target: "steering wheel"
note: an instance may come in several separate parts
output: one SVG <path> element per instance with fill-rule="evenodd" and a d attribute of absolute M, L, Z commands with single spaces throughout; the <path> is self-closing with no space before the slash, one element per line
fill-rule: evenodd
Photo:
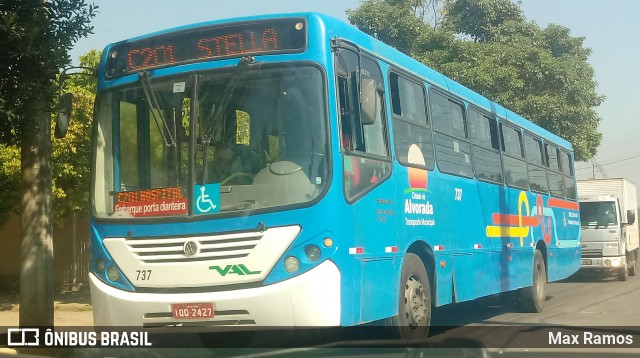
<path fill-rule="evenodd" d="M 237 172 L 229 176 L 220 182 L 220 185 L 225 185 L 229 182 L 238 177 L 247 177 L 252 179 L 256 176 L 254 174 L 243 172 Z"/>

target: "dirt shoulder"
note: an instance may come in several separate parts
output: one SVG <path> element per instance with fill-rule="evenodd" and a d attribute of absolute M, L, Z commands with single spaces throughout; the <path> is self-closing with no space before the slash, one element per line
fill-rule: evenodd
<path fill-rule="evenodd" d="M 91 303 L 90 293 L 88 289 L 84 289 L 76 292 L 69 292 L 65 291 L 59 292 L 54 295 L 54 325 L 59 326 L 93 326 L 93 315 Z M 12 291 L 0 292 L 0 326 L 10 327 L 17 326 L 19 322 L 19 313 L 20 309 L 19 298 L 19 292 Z"/>
<path fill-rule="evenodd" d="M 76 292 L 65 291 L 59 292 L 54 295 L 54 326 L 93 326 L 93 315 L 91 303 L 90 293 L 88 289 L 83 289 Z M 19 292 L 13 291 L 0 291 L 0 327 L 17 327 L 19 324 L 19 317 L 20 307 Z M 15 349 L 0 347 L 0 355 L 10 355 L 17 354 Z"/>

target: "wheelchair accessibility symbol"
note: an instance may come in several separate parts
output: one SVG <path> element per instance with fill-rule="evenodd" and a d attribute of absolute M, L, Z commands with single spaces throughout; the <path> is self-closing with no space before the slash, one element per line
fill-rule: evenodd
<path fill-rule="evenodd" d="M 194 187 L 194 214 L 207 214 L 220 212 L 220 184 L 212 184 L 198 185 Z"/>

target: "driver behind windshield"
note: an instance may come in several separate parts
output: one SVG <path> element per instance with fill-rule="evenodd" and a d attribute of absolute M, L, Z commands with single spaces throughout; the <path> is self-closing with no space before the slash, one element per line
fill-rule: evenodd
<path fill-rule="evenodd" d="M 252 183 L 252 178 L 260 169 L 260 165 L 257 154 L 248 146 L 243 144 L 237 143 L 237 116 L 235 108 L 231 107 L 224 116 L 225 129 L 222 141 L 214 143 L 213 158 L 208 167 L 208 182 L 213 183 L 220 183 L 223 185 L 247 185 Z"/>

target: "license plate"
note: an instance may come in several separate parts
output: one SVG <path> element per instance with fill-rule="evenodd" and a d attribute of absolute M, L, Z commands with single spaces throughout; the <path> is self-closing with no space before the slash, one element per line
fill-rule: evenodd
<path fill-rule="evenodd" d="M 214 307 L 212 303 L 187 303 L 185 304 L 172 304 L 172 308 L 173 318 L 180 319 L 191 319 L 214 318 Z"/>
<path fill-rule="evenodd" d="M 590 259 L 582 259 L 581 262 L 582 265 L 590 265 L 592 264 L 592 260 Z"/>

